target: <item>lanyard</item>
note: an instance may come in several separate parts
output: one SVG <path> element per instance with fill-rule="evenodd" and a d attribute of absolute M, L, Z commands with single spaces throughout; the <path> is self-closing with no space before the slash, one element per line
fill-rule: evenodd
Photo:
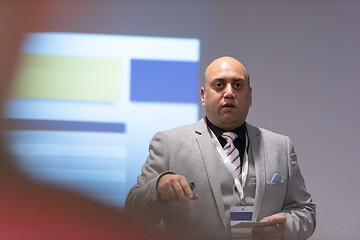
<path fill-rule="evenodd" d="M 210 130 L 212 140 L 217 150 L 224 162 L 228 169 L 232 175 L 241 200 L 242 205 L 246 204 L 245 203 L 244 199 L 245 199 L 243 190 L 247 176 L 248 172 L 248 156 L 247 152 L 248 144 L 248 138 L 247 133 L 245 134 L 246 140 L 244 155 L 241 174 L 241 183 L 231 163 L 231 161 L 224 150 L 213 132 Z"/>

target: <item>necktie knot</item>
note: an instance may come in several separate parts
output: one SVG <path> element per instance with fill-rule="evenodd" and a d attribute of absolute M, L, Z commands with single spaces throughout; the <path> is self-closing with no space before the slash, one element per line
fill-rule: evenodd
<path fill-rule="evenodd" d="M 221 135 L 228 143 L 231 142 L 232 142 L 238 137 L 237 134 L 236 134 L 233 132 L 225 132 Z"/>

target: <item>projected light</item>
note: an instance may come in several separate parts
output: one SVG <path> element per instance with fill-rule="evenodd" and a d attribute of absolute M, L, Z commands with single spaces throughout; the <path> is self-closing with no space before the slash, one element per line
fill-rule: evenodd
<path fill-rule="evenodd" d="M 193 39 L 125 36 L 92 34 L 62 33 L 35 33 L 29 35 L 22 51 L 23 55 L 7 107 L 7 116 L 10 128 L 9 133 L 12 151 L 16 155 L 19 166 L 38 180 L 74 189 L 113 205 L 123 206 L 129 188 L 134 184 L 147 155 L 148 143 L 155 132 L 194 122 L 198 120 L 198 80 L 199 40 Z"/>

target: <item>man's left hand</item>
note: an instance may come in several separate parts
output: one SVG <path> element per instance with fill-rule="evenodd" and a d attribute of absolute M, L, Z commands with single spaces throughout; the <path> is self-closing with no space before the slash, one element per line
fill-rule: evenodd
<path fill-rule="evenodd" d="M 282 215 L 276 214 L 264 218 L 260 221 L 262 222 L 266 221 L 269 222 L 273 222 L 274 224 L 266 226 L 262 226 L 256 227 L 253 228 L 253 231 L 261 235 L 267 240 L 282 240 L 285 233 L 285 227 L 286 217 Z"/>

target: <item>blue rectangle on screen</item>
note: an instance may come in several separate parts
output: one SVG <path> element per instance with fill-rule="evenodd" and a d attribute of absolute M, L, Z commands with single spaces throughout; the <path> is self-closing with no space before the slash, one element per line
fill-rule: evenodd
<path fill-rule="evenodd" d="M 123 123 L 93 122 L 73 121 L 51 120 L 27 119 L 5 119 L 6 128 L 9 130 L 15 130 L 21 131 L 25 130 L 32 131 L 69 131 L 92 132 L 98 132 L 121 133 L 125 133 L 125 124 Z"/>
<path fill-rule="evenodd" d="M 185 103 L 197 103 L 198 97 L 197 93 L 198 85 L 198 62 L 172 61 L 146 60 L 134 59 L 131 62 L 131 101 L 140 102 L 162 102 Z"/>

